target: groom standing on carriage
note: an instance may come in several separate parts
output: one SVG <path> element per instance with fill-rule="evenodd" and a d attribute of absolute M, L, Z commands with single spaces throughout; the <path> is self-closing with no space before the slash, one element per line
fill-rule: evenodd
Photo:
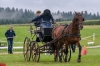
<path fill-rule="evenodd" d="M 42 19 L 38 19 L 35 21 L 33 20 L 29 23 L 34 22 L 34 24 L 36 27 L 40 27 L 40 22 L 42 22 Z M 41 15 L 41 11 L 38 10 L 36 13 L 37 14 L 36 18 L 40 16 Z"/>

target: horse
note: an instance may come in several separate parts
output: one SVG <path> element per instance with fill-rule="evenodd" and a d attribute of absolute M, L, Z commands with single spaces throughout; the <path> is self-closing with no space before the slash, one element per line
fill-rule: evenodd
<path fill-rule="evenodd" d="M 65 52 L 65 57 L 64 61 L 67 62 L 68 47 L 68 45 L 75 44 L 78 46 L 79 50 L 79 52 L 77 62 L 81 62 L 81 50 L 82 48 L 80 44 L 81 37 L 80 36 L 80 30 L 84 29 L 83 28 L 83 23 L 84 19 L 82 15 L 83 15 L 83 10 L 81 13 L 75 12 L 75 15 L 73 19 L 71 24 L 69 25 L 65 25 L 67 26 L 60 25 L 54 28 L 53 28 L 52 32 L 52 36 L 54 40 L 59 39 L 58 41 L 54 42 L 55 50 L 56 48 L 56 53 L 54 55 L 54 60 L 57 61 L 57 55 L 59 55 L 60 62 L 62 62 L 62 55 L 59 54 L 60 49 L 62 48 L 65 43 L 65 48 L 66 48 L 64 52 Z"/>

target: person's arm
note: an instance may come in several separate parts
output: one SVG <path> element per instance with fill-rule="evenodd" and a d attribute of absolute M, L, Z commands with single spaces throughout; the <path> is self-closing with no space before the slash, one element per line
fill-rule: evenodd
<path fill-rule="evenodd" d="M 13 30 L 13 35 L 15 38 L 16 35 L 14 31 Z"/>
<path fill-rule="evenodd" d="M 7 39 L 8 35 L 8 29 L 5 33 L 5 36 Z"/>
<path fill-rule="evenodd" d="M 42 15 L 38 16 L 31 21 L 30 23 L 37 21 L 37 20 L 42 18 Z"/>
<path fill-rule="evenodd" d="M 56 22 L 54 20 L 53 16 L 51 15 L 52 24 L 56 24 Z"/>
<path fill-rule="evenodd" d="M 54 19 L 52 15 L 51 14 L 51 19 L 53 23 L 54 21 Z"/>

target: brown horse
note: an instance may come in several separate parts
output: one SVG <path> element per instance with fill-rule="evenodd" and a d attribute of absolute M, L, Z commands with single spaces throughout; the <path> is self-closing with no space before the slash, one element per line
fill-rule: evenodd
<path fill-rule="evenodd" d="M 81 40 L 80 35 L 80 29 L 81 31 L 83 27 L 83 23 L 84 19 L 83 16 L 82 18 L 83 12 L 79 13 L 75 12 L 75 15 L 71 24 L 67 26 L 68 25 L 64 26 L 61 26 L 61 25 L 54 28 L 53 27 L 52 35 L 53 39 L 61 38 L 59 39 L 60 40 L 54 43 L 55 47 L 55 48 L 57 52 L 54 58 L 56 62 L 57 58 L 57 55 L 59 55 L 60 60 L 62 63 L 62 59 L 59 53 L 59 51 L 65 43 L 66 50 L 65 51 L 65 57 L 64 61 L 67 62 L 68 47 L 69 44 L 76 44 L 78 46 L 79 50 L 79 52 L 77 62 L 81 62 L 81 51 L 80 38 Z"/>

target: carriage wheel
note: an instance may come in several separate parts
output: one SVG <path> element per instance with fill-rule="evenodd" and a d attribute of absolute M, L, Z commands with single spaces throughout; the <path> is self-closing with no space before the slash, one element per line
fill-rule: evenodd
<path fill-rule="evenodd" d="M 39 62 L 40 56 L 40 49 L 38 48 L 39 46 L 37 42 L 36 41 L 32 41 L 31 44 L 31 50 L 32 56 L 32 60 L 36 62 Z"/>
<path fill-rule="evenodd" d="M 23 49 L 23 53 L 25 61 L 30 61 L 31 56 L 30 49 L 30 40 L 27 36 L 24 40 Z"/>
<path fill-rule="evenodd" d="M 67 60 L 67 62 L 69 62 L 71 58 L 71 46 L 69 44 L 68 49 Z M 65 62 L 65 55 L 63 51 L 63 59 Z"/>

